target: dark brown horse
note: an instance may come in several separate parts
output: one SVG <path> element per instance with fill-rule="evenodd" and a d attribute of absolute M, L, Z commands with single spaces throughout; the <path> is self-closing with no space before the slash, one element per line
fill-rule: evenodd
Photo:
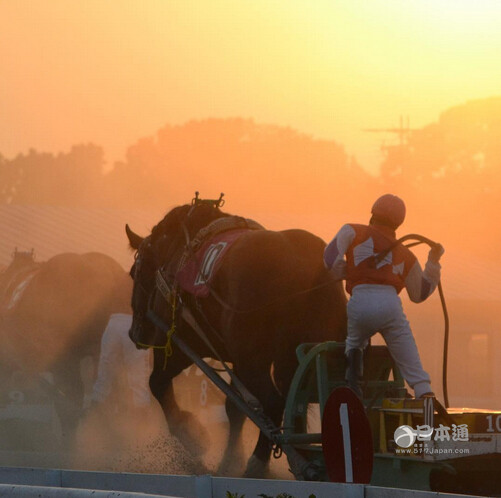
<path fill-rule="evenodd" d="M 83 409 L 83 384 L 80 369 L 80 360 L 88 356 L 94 357 L 97 366 L 101 336 L 111 313 L 118 312 L 130 312 L 131 283 L 126 271 L 113 258 L 100 253 L 89 253 L 81 255 L 70 253 L 59 254 L 45 262 L 37 263 L 29 253 L 16 253 L 11 264 L 0 276 L 0 328 L 2 372 L 4 376 L 19 371 L 35 377 L 45 372 L 51 372 L 55 383 L 40 382 L 50 393 L 61 421 L 65 442 L 70 443 Z"/>
<path fill-rule="evenodd" d="M 260 401 L 265 412 L 278 427 L 281 423 L 286 395 L 297 364 L 295 349 L 300 343 L 330 340 L 344 340 L 346 333 L 346 299 L 341 284 L 334 281 L 323 265 L 324 241 L 303 230 L 270 231 L 263 229 L 243 230 L 225 254 L 219 268 L 210 282 L 208 296 L 196 297 L 179 287 L 180 267 L 196 259 L 197 244 L 192 243 L 208 233 L 222 219 L 235 220 L 235 227 L 251 226 L 243 219 L 225 214 L 220 210 L 218 201 L 201 201 L 197 199 L 193 204 L 174 208 L 154 228 L 149 236 L 143 239 L 127 228 L 130 245 L 137 250 L 135 263 L 131 270 L 134 283 L 132 304 L 134 315 L 130 336 L 136 344 L 161 346 L 166 343 L 165 330 L 158 330 L 148 319 L 148 310 L 152 310 L 170 326 L 172 322 L 172 306 L 166 302 L 156 283 L 156 273 L 158 269 L 172 289 L 178 287 L 177 333 L 201 357 L 214 357 L 214 353 L 181 317 L 180 306 L 188 308 L 220 356 L 233 364 L 234 372 L 251 393 Z M 161 405 L 170 428 L 185 441 L 193 418 L 180 410 L 173 396 L 172 379 L 192 362 L 176 347 L 165 363 L 164 351 L 155 349 L 154 369 L 150 379 L 151 391 Z M 239 438 L 245 418 L 227 398 L 226 408 L 230 424 L 228 444 L 220 469 L 226 473 L 228 463 L 241 462 Z M 270 443 L 261 433 L 246 470 L 246 476 L 262 476 L 270 459 Z M 198 431 L 192 431 L 194 439 L 200 440 Z"/>

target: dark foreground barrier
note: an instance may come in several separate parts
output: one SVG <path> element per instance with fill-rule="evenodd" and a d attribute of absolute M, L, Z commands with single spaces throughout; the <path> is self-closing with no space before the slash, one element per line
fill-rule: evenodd
<path fill-rule="evenodd" d="M 110 498 L 114 497 L 127 498 L 149 498 L 160 497 L 165 498 L 165 495 L 156 495 L 140 493 L 116 491 L 101 491 L 84 489 L 66 488 L 48 487 L 4 484 L 0 484 L 0 497 L 39 498 L 103 498 Z"/>
<path fill-rule="evenodd" d="M 61 497 L 80 498 L 101 498 L 108 497 L 133 498 L 140 497 L 144 498 L 160 496 L 170 498 L 227 498 L 228 496 L 254 498 L 263 495 L 275 497 L 280 494 L 285 494 L 295 498 L 330 498 L 334 496 L 342 498 L 418 498 L 444 497 L 451 498 L 465 495 L 442 494 L 437 492 L 421 491 L 377 487 L 368 485 L 276 480 L 243 479 L 214 477 L 208 475 L 198 476 L 166 475 L 98 472 L 7 467 L 0 467 L 0 493 L 0 497 L 55 498 Z"/>

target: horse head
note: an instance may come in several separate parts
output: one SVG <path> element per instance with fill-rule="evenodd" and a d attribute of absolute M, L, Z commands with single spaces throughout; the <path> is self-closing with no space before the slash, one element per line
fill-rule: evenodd
<path fill-rule="evenodd" d="M 157 330 L 148 318 L 148 312 L 153 311 L 161 317 L 168 325 L 172 320 L 165 302 L 165 298 L 157 287 L 157 271 L 161 269 L 162 273 L 174 287 L 176 274 L 184 254 L 189 257 L 188 253 L 191 242 L 199 231 L 216 219 L 227 215 L 221 212 L 217 201 L 203 201 L 196 197 L 191 205 L 185 205 L 174 208 L 154 227 L 150 235 L 144 238 L 136 234 L 126 225 L 126 231 L 131 248 L 136 249 L 135 260 L 129 272 L 134 281 L 132 296 L 133 322 L 129 334 L 132 340 L 138 347 L 161 346 L 165 343 L 165 331 Z"/>
<path fill-rule="evenodd" d="M 135 343 L 138 348 L 145 348 L 154 332 L 146 318 L 147 313 L 150 300 L 150 294 L 154 289 L 154 273 L 155 269 L 152 263 L 154 259 L 152 253 L 151 236 L 143 238 L 136 234 L 126 224 L 126 231 L 129 241 L 130 247 L 136 250 L 134 261 L 130 271 L 130 275 L 133 280 L 133 287 L 131 301 L 131 305 L 133 312 L 133 320 L 129 335 L 130 339 Z"/>

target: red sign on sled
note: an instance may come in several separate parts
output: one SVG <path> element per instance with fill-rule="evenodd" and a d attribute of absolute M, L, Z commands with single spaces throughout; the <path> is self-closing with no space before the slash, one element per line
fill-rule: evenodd
<path fill-rule="evenodd" d="M 324 458 L 329 479 L 334 482 L 369 484 L 371 479 L 373 464 L 373 444 L 371 427 L 362 403 L 352 390 L 346 387 L 335 389 L 328 399 L 324 411 L 322 421 L 322 443 Z"/>

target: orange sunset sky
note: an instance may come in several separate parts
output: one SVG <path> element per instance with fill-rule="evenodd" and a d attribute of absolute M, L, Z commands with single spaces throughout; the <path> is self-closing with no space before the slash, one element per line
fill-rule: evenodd
<path fill-rule="evenodd" d="M 472 100 L 501 94 L 501 2 L 494 0 L 312 0 L 135 0 L 1 0 L 0 5 L 0 152 L 9 158 L 30 148 L 54 152 L 68 149 L 74 143 L 94 142 L 104 147 L 109 164 L 124 157 L 127 147 L 143 136 L 150 135 L 166 124 L 181 124 L 191 119 L 237 116 L 254 119 L 258 122 L 288 126 L 320 138 L 336 139 L 369 171 L 376 172 L 381 157 L 379 147 L 385 137 L 364 132 L 363 128 L 396 126 L 400 115 L 410 116 L 411 127 L 420 127 L 437 120 L 443 109 Z"/>

